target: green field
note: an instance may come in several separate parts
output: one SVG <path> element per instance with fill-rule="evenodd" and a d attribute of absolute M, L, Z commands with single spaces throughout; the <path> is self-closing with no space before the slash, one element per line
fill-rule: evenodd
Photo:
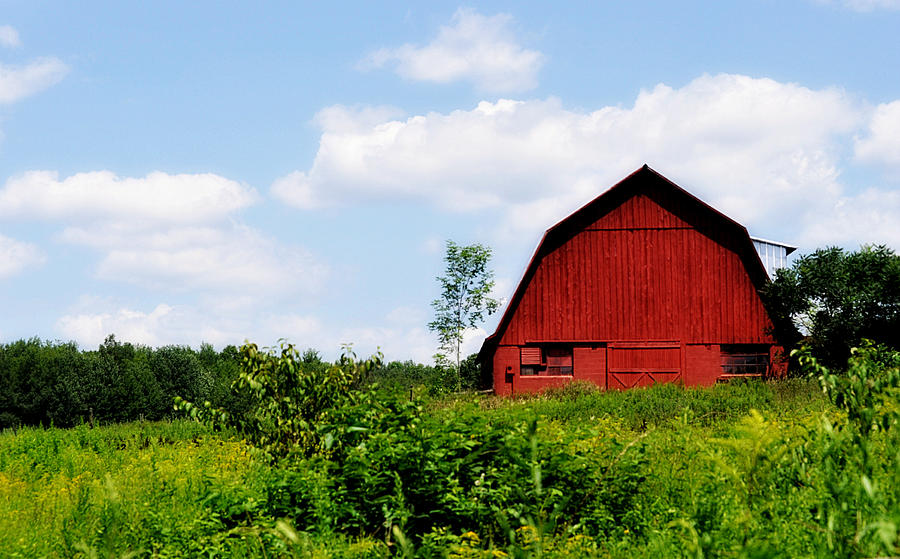
<path fill-rule="evenodd" d="M 267 557 L 446 556 L 459 557 L 560 556 L 729 557 L 870 556 L 894 551 L 900 496 L 896 430 L 871 432 L 864 460 L 852 449 L 848 418 L 824 397 L 817 383 L 797 380 L 778 383 L 749 383 L 690 390 L 667 385 L 619 393 L 600 393 L 577 387 L 541 397 L 506 399 L 474 395 L 389 404 L 395 424 L 382 420 L 380 431 L 349 430 L 356 436 L 343 450 L 273 463 L 237 437 L 188 420 L 60 429 L 25 428 L 0 434 L 0 548 L 4 557 Z"/>

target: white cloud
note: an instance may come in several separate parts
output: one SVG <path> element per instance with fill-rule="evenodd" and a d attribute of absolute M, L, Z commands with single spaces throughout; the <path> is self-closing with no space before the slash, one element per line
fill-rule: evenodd
<path fill-rule="evenodd" d="M 57 173 L 52 171 L 30 171 L 20 176 L 9 179 L 0 191 L 0 216 L 49 219 L 90 220 L 102 219 L 137 226 L 150 223 L 191 224 L 211 222 L 223 219 L 230 214 L 253 204 L 258 197 L 254 189 L 214 174 L 172 174 L 153 172 L 142 178 L 120 177 L 109 171 L 78 173 L 60 180 Z"/>
<path fill-rule="evenodd" d="M 361 357 L 367 357 L 380 350 L 387 361 L 411 359 L 420 363 L 431 363 L 437 350 L 437 344 L 436 337 L 423 326 L 408 326 L 367 326 L 349 327 L 340 329 L 337 335 L 330 337 L 340 344 L 353 344 L 353 350 Z"/>
<path fill-rule="evenodd" d="M 196 289 L 211 290 L 254 300 L 279 296 L 289 293 L 314 293 L 320 290 L 328 274 L 328 268 L 301 247 L 284 245 L 249 227 L 230 223 L 207 227 L 174 226 L 151 229 L 134 229 L 124 222 L 113 222 L 103 225 L 66 227 L 58 237 L 63 242 L 94 248 L 103 253 L 96 271 L 98 278 L 134 284 L 146 288 L 180 292 Z"/>
<path fill-rule="evenodd" d="M 450 26 L 442 26 L 437 36 L 429 44 L 422 46 L 407 44 L 394 48 L 383 48 L 370 53 L 363 62 L 361 66 L 378 68 L 392 64 L 399 75 L 410 80 L 446 83 L 462 80 L 472 81 L 480 89 L 492 92 L 524 91 L 537 86 L 537 74 L 545 58 L 540 52 L 522 48 L 510 27 L 513 18 L 507 14 L 484 16 L 472 10 L 459 9 L 454 15 Z"/>
<path fill-rule="evenodd" d="M 319 150 L 310 169 L 285 176 L 273 185 L 272 194 L 300 208 L 406 198 L 425 201 L 445 210 L 463 212 L 486 210 L 501 214 L 496 232 L 505 240 L 536 239 L 541 231 L 646 162 L 741 223 L 752 224 L 764 233 L 796 221 L 797 211 L 812 213 L 830 208 L 844 194 L 839 179 L 840 146 L 863 122 L 864 111 L 839 89 L 816 90 L 768 79 L 726 74 L 700 77 L 678 89 L 662 84 L 639 93 L 632 107 L 606 106 L 593 111 L 567 110 L 558 99 L 482 102 L 474 109 L 419 115 L 374 123 L 354 116 L 359 109 L 329 107 L 329 119 L 323 119 Z"/>
<path fill-rule="evenodd" d="M 0 191 L 0 216 L 50 220 L 64 225 L 58 239 L 66 243 L 93 248 L 102 254 L 95 274 L 102 279 L 125 282 L 148 288 L 181 292 L 193 289 L 209 289 L 240 297 L 250 294 L 256 299 L 294 293 L 310 293 L 319 290 L 328 270 L 301 247 L 284 245 L 264 236 L 256 230 L 233 221 L 234 214 L 256 202 L 259 196 L 252 188 L 214 174 L 170 174 L 155 172 L 141 178 L 120 177 L 108 171 L 80 173 L 61 180 L 51 171 L 33 171 L 7 181 Z"/>
<path fill-rule="evenodd" d="M 421 241 L 420 250 L 424 253 L 430 255 L 440 254 L 443 250 L 445 245 L 445 241 L 436 237 L 427 237 Z"/>
<path fill-rule="evenodd" d="M 16 240 L 0 234 L 0 279 L 6 278 L 15 275 L 30 266 L 38 265 L 44 262 L 45 258 L 40 250 L 34 245 Z"/>
<path fill-rule="evenodd" d="M 484 340 L 488 334 L 483 328 L 469 328 L 464 333 L 460 351 L 461 359 L 464 359 L 470 355 L 479 352 Z"/>
<path fill-rule="evenodd" d="M 240 345 L 248 338 L 252 341 L 262 342 L 275 341 L 272 337 L 258 337 L 253 335 L 267 330 L 259 327 L 266 322 L 246 315 L 217 314 L 214 310 L 204 305 L 176 305 L 161 303 L 147 311 L 137 310 L 131 305 L 123 305 L 98 297 L 84 297 L 75 309 L 58 319 L 55 326 L 61 338 L 75 341 L 83 348 L 97 347 L 112 333 L 120 341 L 156 347 L 167 345 L 187 345 L 197 348 L 203 341 L 220 348 L 230 344 Z"/>
<path fill-rule="evenodd" d="M 498 321 L 508 300 L 512 297 L 514 291 L 517 286 L 517 280 L 507 277 L 497 277 L 494 281 L 494 286 L 490 293 L 490 296 L 500 302 L 501 307 L 497 314 L 493 316 L 494 321 Z"/>
<path fill-rule="evenodd" d="M 318 262 L 306 251 L 298 247 L 284 246 L 250 228 L 236 225 L 217 228 L 176 228 L 157 233 L 107 237 L 101 232 L 72 228 L 63 232 L 62 238 L 70 242 L 91 245 L 106 238 L 105 253 L 97 269 L 97 276 L 103 279 L 122 281 L 151 288 L 181 291 L 195 289 L 215 290 L 273 296 L 291 292 L 313 293 L 319 290 L 327 274 L 327 268 Z"/>
<path fill-rule="evenodd" d="M 72 310 L 57 321 L 56 328 L 62 338 L 77 341 L 81 347 L 96 347 L 111 333 L 120 340 L 156 347 L 170 344 L 197 345 L 203 341 L 221 347 L 230 344 L 241 345 L 246 339 L 265 347 L 276 346 L 281 338 L 301 350 L 311 348 L 319 350 L 325 359 L 337 359 L 344 344 L 351 344 L 358 357 L 365 358 L 381 350 L 387 360 L 412 360 L 430 364 L 438 342 L 422 325 L 396 325 L 389 327 L 360 326 L 338 327 L 325 323 L 314 315 L 270 312 L 242 313 L 222 312 L 213 305 L 201 303 L 194 305 L 176 305 L 161 303 L 146 311 L 97 297 L 84 297 Z M 486 332 L 474 330 L 466 335 L 465 351 L 476 352 Z"/>
<path fill-rule="evenodd" d="M 108 297 L 82 296 L 66 314 L 57 320 L 56 329 L 63 338 L 76 341 L 83 347 L 96 347 L 110 334 L 115 334 L 119 340 L 153 346 L 175 344 L 196 346 L 203 341 L 221 347 L 229 344 L 240 345 L 247 339 L 265 346 L 276 344 L 278 338 L 284 337 L 304 348 L 312 346 L 326 338 L 321 337 L 322 326 L 316 317 L 286 314 L 236 312 L 232 309 L 219 307 L 213 299 L 186 304 L 158 303 L 146 310 L 139 308 L 145 305 L 126 304 Z M 315 341 L 308 344 L 307 338 Z"/>
<path fill-rule="evenodd" d="M 439 344 L 436 333 L 429 331 L 426 325 L 428 314 L 424 309 L 415 307 L 397 307 L 388 313 L 385 326 L 361 326 L 342 328 L 336 336 L 329 334 L 323 339 L 331 339 L 339 342 L 328 344 L 322 347 L 336 347 L 342 343 L 352 343 L 357 354 L 367 356 L 380 349 L 388 360 L 402 360 L 411 359 L 419 363 L 433 363 L 433 357 L 439 350 Z M 479 351 L 484 339 L 488 333 L 482 328 L 469 328 L 464 331 L 461 352 L 462 358 Z"/>
<path fill-rule="evenodd" d="M 863 244 L 886 244 L 896 249 L 900 247 L 900 192 L 871 188 L 855 195 L 843 196 L 828 201 L 828 207 L 823 211 L 806 215 L 802 236 L 795 241 L 809 247 L 842 246 L 854 249 Z"/>
<path fill-rule="evenodd" d="M 68 67 L 57 58 L 50 57 L 38 59 L 24 66 L 12 66 L 0 64 L 0 104 L 7 104 L 15 102 L 45 89 L 61 81 L 68 72 Z"/>
<path fill-rule="evenodd" d="M 73 314 L 63 316 L 57 322 L 56 326 L 66 339 L 77 341 L 82 348 L 99 346 L 109 334 L 115 334 L 119 340 L 151 346 L 158 346 L 179 342 L 173 322 L 177 322 L 177 313 L 173 307 L 165 304 L 159 304 L 149 313 L 123 308 L 108 312 Z"/>
<path fill-rule="evenodd" d="M 21 41 L 18 33 L 16 29 L 8 25 L 2 25 L 0 28 L 0 46 L 10 48 L 21 47 Z"/>
<path fill-rule="evenodd" d="M 889 103 L 878 105 L 875 109 L 869 122 L 868 133 L 866 137 L 857 139 L 855 145 L 855 155 L 858 160 L 869 163 L 881 164 L 891 169 L 900 176 L 900 100 Z"/>

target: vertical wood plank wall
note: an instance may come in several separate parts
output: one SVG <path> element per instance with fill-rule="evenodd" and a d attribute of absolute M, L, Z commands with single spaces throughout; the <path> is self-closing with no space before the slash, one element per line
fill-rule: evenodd
<path fill-rule="evenodd" d="M 619 204 L 568 232 L 557 246 L 539 248 L 536 265 L 520 287 L 521 295 L 507 311 L 511 315 L 499 337 L 493 360 L 496 393 L 529 391 L 560 384 L 569 379 L 518 376 L 518 354 L 507 350 L 531 344 L 565 342 L 574 348 L 574 376 L 610 388 L 628 383 L 628 366 L 619 367 L 619 377 L 611 377 L 619 355 L 630 355 L 625 349 L 613 354 L 615 343 L 668 342 L 674 349 L 656 350 L 667 365 L 659 365 L 660 377 L 690 384 L 712 384 L 721 372 L 719 358 L 720 344 L 775 344 L 770 320 L 748 270 L 747 251 L 740 247 L 732 229 L 723 230 L 721 219 L 728 220 L 681 191 L 667 194 L 666 189 L 638 188 L 636 194 L 623 196 Z M 634 351 L 642 359 L 651 354 Z"/>
<path fill-rule="evenodd" d="M 773 343 L 768 316 L 738 254 L 665 210 L 645 196 L 639 194 L 542 258 L 500 341 L 500 345 L 519 345 L 542 340 L 676 340 L 685 343 Z"/>

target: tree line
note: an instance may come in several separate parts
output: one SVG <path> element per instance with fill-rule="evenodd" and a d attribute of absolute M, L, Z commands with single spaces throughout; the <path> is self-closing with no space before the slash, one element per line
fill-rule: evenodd
<path fill-rule="evenodd" d="M 241 416 L 251 403 L 230 388 L 239 377 L 243 364 L 239 349 L 231 344 L 218 351 L 208 344 L 202 344 L 198 351 L 187 346 L 171 345 L 155 348 L 123 342 L 111 335 L 95 350 L 80 350 L 76 343 L 43 341 L 37 338 L 0 344 L 0 429 L 29 425 L 68 427 L 84 423 L 103 423 L 165 419 L 176 416 L 173 406 L 176 397 L 195 402 L 209 401 L 211 405 Z M 455 370 L 407 361 L 394 361 L 379 365 L 365 381 L 381 390 L 407 394 L 416 391 L 434 395 L 457 389 L 457 374 Z M 476 356 L 472 355 L 462 361 L 460 369 L 463 388 L 488 388 L 490 379 L 482 379 Z M 305 369 L 323 370 L 332 365 L 322 359 L 318 351 L 308 348 L 297 357 Z"/>
<path fill-rule="evenodd" d="M 38 425 L 67 427 L 81 423 L 130 421 L 139 419 L 160 420 L 173 414 L 173 400 L 176 395 L 217 402 L 219 406 L 236 407 L 238 403 L 229 401 L 229 386 L 241 370 L 238 349 L 231 345 L 218 352 L 210 345 L 204 343 L 199 351 L 183 346 L 165 346 L 156 349 L 120 341 L 110 334 L 97 350 L 82 352 L 74 342 L 65 343 L 44 341 L 34 338 L 0 345 L 0 429 L 24 425 Z"/>

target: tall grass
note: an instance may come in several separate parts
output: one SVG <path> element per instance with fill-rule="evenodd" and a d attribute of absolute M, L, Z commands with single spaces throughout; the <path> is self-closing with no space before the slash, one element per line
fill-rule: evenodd
<path fill-rule="evenodd" d="M 464 410 L 479 409 L 492 416 L 537 417 L 582 425 L 599 417 L 614 417 L 629 429 L 641 430 L 674 424 L 680 426 L 686 418 L 689 422 L 713 427 L 731 422 L 747 415 L 752 409 L 790 416 L 824 411 L 829 404 L 817 382 L 811 379 L 788 379 L 783 381 L 765 382 L 757 380 L 741 381 L 687 389 L 671 384 L 658 385 L 648 388 L 619 391 L 603 391 L 589 383 L 574 383 L 538 394 L 523 395 L 512 398 L 469 395 L 458 397 L 448 397 L 433 401 L 432 406 L 437 413 L 458 413 Z"/>
<path fill-rule="evenodd" d="M 274 463 L 258 458 L 251 447 L 228 432 L 211 432 L 196 422 L 136 423 L 92 429 L 85 424 L 71 429 L 23 429 L 0 434 L 0 555 L 8 557 L 283 557 L 384 557 L 395 555 L 430 557 L 748 557 L 865 556 L 893 548 L 900 516 L 897 432 L 873 432 L 867 491 L 849 461 L 841 471 L 839 457 L 852 451 L 837 434 L 848 419 L 809 381 L 783 383 L 750 382 L 694 390 L 670 386 L 606 393 L 576 386 L 538 396 L 509 399 L 468 395 L 373 410 L 367 401 L 338 415 L 350 427 L 329 432 L 346 444 L 329 453 Z M 828 510 L 842 498 L 848 511 L 859 511 L 860 527 L 841 533 L 828 529 Z"/>
<path fill-rule="evenodd" d="M 26 428 L 0 435 L 0 548 L 7 557 L 80 556 L 118 557 L 130 553 L 164 556 L 189 556 L 214 546 L 226 550 L 253 552 L 260 546 L 250 538 L 226 538 L 223 530 L 252 518 L 255 505 L 264 497 L 262 471 L 254 463 L 246 444 L 212 435 L 196 422 L 180 421 L 171 423 L 138 423 L 92 429 L 84 425 L 67 430 Z"/>

